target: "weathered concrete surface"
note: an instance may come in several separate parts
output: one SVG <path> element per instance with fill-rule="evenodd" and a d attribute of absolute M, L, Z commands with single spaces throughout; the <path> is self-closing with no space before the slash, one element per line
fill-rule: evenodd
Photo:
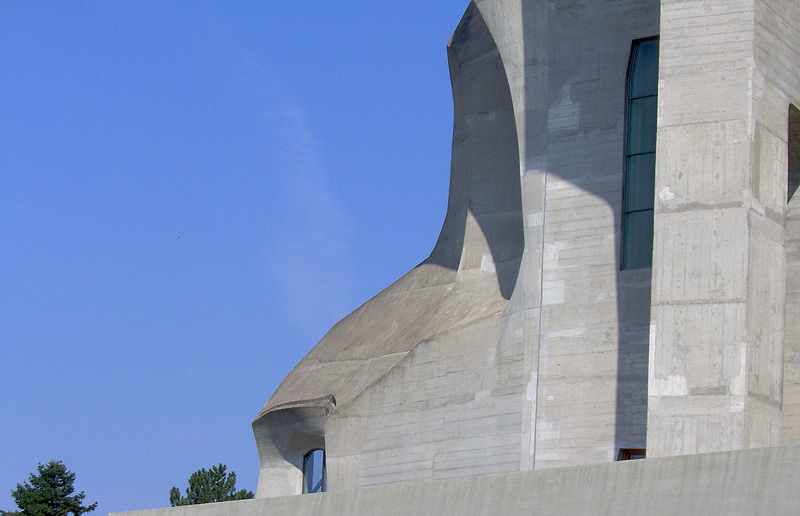
<path fill-rule="evenodd" d="M 454 104 L 451 181 L 445 222 L 430 257 L 337 324 L 288 375 L 253 422 L 261 465 L 257 496 L 278 498 L 139 514 L 551 514 L 798 513 L 800 448 L 796 446 L 710 455 L 674 456 L 771 446 L 800 440 L 800 199 L 789 198 L 800 182 L 800 113 L 789 105 L 800 106 L 800 2 L 795 0 L 473 0 L 447 45 Z M 626 124 L 626 77 L 633 40 L 660 36 L 653 268 L 619 270 Z M 326 448 L 329 494 L 285 498 L 301 491 L 303 454 L 317 447 Z M 572 467 L 613 461 L 619 449 L 646 447 L 647 461 Z"/>
<path fill-rule="evenodd" d="M 312 516 L 357 515 L 386 516 L 445 514 L 485 516 L 546 515 L 560 514 L 581 515 L 617 514 L 650 516 L 684 514 L 767 515 L 797 515 L 800 511 L 800 445 L 761 449 L 580 466 L 519 473 L 454 479 L 425 483 L 409 483 L 334 492 L 121 513 L 115 514 L 129 516 L 208 516 L 218 514 L 237 516 L 264 516 L 281 515 Z"/>
<path fill-rule="evenodd" d="M 800 4 L 795 0 L 476 0 L 469 5 L 447 48 L 455 103 L 451 179 L 446 220 L 430 257 L 333 327 L 284 380 L 253 423 L 261 464 L 257 497 L 300 493 L 302 456 L 313 447 L 326 447 L 330 491 L 412 481 L 421 481 L 614 461 L 620 448 L 646 448 L 649 457 L 751 448 L 800 440 L 800 356 L 795 317 L 800 312 L 797 213 L 787 209 L 789 103 L 800 104 Z M 626 118 L 626 77 L 632 41 L 660 35 L 653 269 L 619 270 Z"/>
<path fill-rule="evenodd" d="M 313 434 L 326 445 L 330 489 L 343 489 L 363 484 L 357 479 L 400 481 L 430 474 L 430 470 L 408 471 L 434 457 L 426 451 L 421 455 L 424 434 L 433 438 L 440 425 L 417 424 L 414 444 L 404 421 L 403 401 L 413 401 L 416 414 L 408 416 L 424 422 L 437 415 L 424 410 L 423 403 L 428 396 L 441 400 L 442 392 L 431 392 L 439 377 L 429 378 L 427 369 L 411 370 L 416 381 L 405 384 L 417 392 L 390 399 L 370 412 L 364 410 L 363 393 L 375 398 L 391 371 L 416 360 L 409 355 L 432 338 L 457 337 L 460 355 L 478 354 L 482 362 L 503 337 L 504 325 L 496 320 L 505 310 L 516 285 L 524 243 L 519 173 L 519 152 L 513 108 L 503 66 L 487 27 L 474 6 L 469 9 L 448 50 L 453 80 L 455 111 L 451 183 L 447 214 L 440 236 L 429 258 L 340 322 L 314 348 L 286 378 L 253 423 L 260 456 L 261 472 L 257 493 L 259 497 L 300 493 L 299 465 L 312 439 L 283 437 L 274 429 L 279 412 L 316 404 L 332 414 L 323 429 L 310 419 L 305 427 L 296 417 L 292 427 L 282 429 L 298 436 Z M 498 354 L 497 389 L 510 383 L 515 384 L 493 397 L 503 406 L 493 412 L 507 419 L 521 411 L 525 385 L 521 374 L 501 375 L 504 364 L 521 369 L 522 360 L 506 361 L 507 349 Z M 518 471 L 520 449 L 518 416 L 514 437 L 498 455 L 514 454 L 513 467 L 501 471 Z M 493 387 L 470 384 L 457 396 L 465 402 L 481 390 L 489 393 Z M 481 414 L 475 406 L 465 406 L 482 425 L 491 425 L 491 411 Z M 463 367 L 457 359 L 449 370 L 451 387 Z M 485 327 L 488 321 L 492 330 L 470 333 L 463 329 Z M 401 463 L 386 463 L 387 455 L 398 457 Z M 392 439 L 391 431 L 400 432 L 405 440 Z M 369 429 L 361 416 L 373 416 Z M 383 453 L 372 453 L 383 442 Z M 494 367 L 493 358 L 482 369 Z M 385 410 L 390 405 L 398 407 L 395 412 Z M 387 475 L 387 466 L 397 473 Z"/>
<path fill-rule="evenodd" d="M 556 467 L 614 460 L 620 447 L 644 448 L 645 438 L 647 358 L 647 336 L 649 321 L 650 269 L 620 271 L 619 260 L 624 151 L 626 76 L 632 41 L 659 34 L 658 1 L 494 2 L 487 0 L 479 3 L 499 44 L 511 83 L 519 80 L 518 123 L 524 127 L 521 176 L 526 224 L 526 246 L 523 261 L 527 282 L 518 284 L 520 312 L 526 328 L 526 361 L 529 371 L 531 441 L 523 453 L 523 469 Z M 507 29 L 516 16 L 521 21 L 519 34 Z"/>
<path fill-rule="evenodd" d="M 658 34 L 658 0 L 520 2 L 516 0 L 480 0 L 470 4 L 447 46 L 455 107 L 450 193 L 446 219 L 431 257 L 336 325 L 287 377 L 253 423 L 262 465 L 258 497 L 299 493 L 299 463 L 310 442 L 325 442 L 330 491 L 389 483 L 517 471 L 615 460 L 618 449 L 645 447 L 650 269 L 620 271 L 618 255 L 622 197 L 626 75 L 632 40 Z M 291 429 L 276 413 L 316 405 L 325 412 L 323 429 L 315 418 L 291 417 Z M 299 437 L 279 437 L 278 426 Z"/>
<path fill-rule="evenodd" d="M 800 111 L 793 105 L 789 110 L 789 150 L 788 154 L 789 168 L 789 180 L 786 231 L 785 239 L 787 268 L 786 275 L 786 305 L 785 310 L 783 404 L 782 432 L 781 439 L 783 444 L 800 443 L 800 337 L 800 274 L 800 196 L 797 192 L 800 181 Z"/>
<path fill-rule="evenodd" d="M 781 440 L 784 361 L 785 262 L 784 227 L 786 214 L 788 105 L 798 99 L 800 4 L 790 0 L 661 0 L 661 18 L 655 220 L 653 264 L 647 443 L 647 456 L 664 456 L 775 445 Z"/>
<path fill-rule="evenodd" d="M 760 133 L 774 134 L 769 140 L 774 148 L 768 149 L 767 157 L 777 158 L 775 174 L 779 174 L 788 167 L 789 179 L 787 214 L 785 233 L 786 271 L 786 302 L 784 322 L 784 345 L 782 443 L 800 443 L 800 197 L 797 193 L 797 187 L 800 182 L 800 110 L 800 72 L 800 3 L 788 1 L 762 5 L 757 12 L 758 34 L 756 53 L 759 63 L 765 63 L 763 72 L 759 74 L 759 105 L 763 105 L 760 111 L 772 114 Z M 784 109 L 790 101 L 791 107 Z"/>

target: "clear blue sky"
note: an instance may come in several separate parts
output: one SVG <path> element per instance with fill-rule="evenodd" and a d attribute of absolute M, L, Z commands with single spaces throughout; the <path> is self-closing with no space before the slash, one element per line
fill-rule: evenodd
<path fill-rule="evenodd" d="M 467 0 L 200 2 L 36 2 L 0 1 L 0 382 L 0 510 L 15 508 L 9 492 L 42 462 L 60 458 L 77 474 L 77 487 L 100 504 L 97 513 L 167 506 L 170 486 L 184 487 L 191 471 L 223 462 L 237 473 L 240 487 L 256 489 L 258 459 L 250 423 L 282 378 L 331 325 L 427 256 L 437 237 L 446 207 L 452 127 L 452 106 L 445 47 L 467 4 Z"/>

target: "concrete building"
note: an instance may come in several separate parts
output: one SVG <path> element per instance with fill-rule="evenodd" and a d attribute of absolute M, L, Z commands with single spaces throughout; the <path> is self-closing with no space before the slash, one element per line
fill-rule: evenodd
<path fill-rule="evenodd" d="M 284 380 L 253 422 L 261 466 L 257 499 L 328 489 L 301 514 L 336 514 L 360 500 L 417 490 L 431 505 L 446 510 L 448 489 L 487 493 L 511 484 L 565 500 L 581 496 L 580 478 L 601 478 L 605 486 L 637 471 L 628 488 L 655 472 L 666 484 L 651 488 L 649 505 L 586 505 L 635 513 L 666 513 L 676 505 L 657 506 L 675 494 L 700 503 L 711 491 L 677 491 L 668 479 L 726 484 L 738 510 L 798 508 L 800 500 L 779 499 L 780 507 L 747 492 L 751 469 L 770 464 L 760 480 L 798 493 L 800 446 L 774 447 L 800 443 L 800 204 L 793 195 L 800 182 L 800 8 L 798 0 L 474 0 L 468 7 L 448 46 L 455 112 L 449 201 L 444 226 L 429 258 L 335 325 Z M 274 514 L 291 501 L 249 501 L 255 514 Z M 548 477 L 578 484 L 547 491 Z M 644 455 L 649 459 L 632 464 L 607 464 Z M 726 467 L 740 472 L 720 478 Z"/>

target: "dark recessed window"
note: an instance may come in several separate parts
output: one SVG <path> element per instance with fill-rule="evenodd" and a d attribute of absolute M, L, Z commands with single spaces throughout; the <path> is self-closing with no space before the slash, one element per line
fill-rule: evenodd
<path fill-rule="evenodd" d="M 645 449 L 620 448 L 618 453 L 617 460 L 620 461 L 625 460 L 629 460 L 644 459 L 646 455 Z"/>
<path fill-rule="evenodd" d="M 790 104 L 788 116 L 788 180 L 787 203 L 791 201 L 800 184 L 800 110 L 795 106 Z"/>
<path fill-rule="evenodd" d="M 656 37 L 634 41 L 630 60 L 626 92 L 626 127 L 623 202 L 622 240 L 622 255 L 621 268 L 626 269 L 648 267 L 652 264 L 656 127 L 659 41 Z"/>
<path fill-rule="evenodd" d="M 326 474 L 325 453 L 323 449 L 313 449 L 304 456 L 303 463 L 303 473 L 304 477 L 303 484 L 303 493 L 318 493 L 326 491 Z"/>

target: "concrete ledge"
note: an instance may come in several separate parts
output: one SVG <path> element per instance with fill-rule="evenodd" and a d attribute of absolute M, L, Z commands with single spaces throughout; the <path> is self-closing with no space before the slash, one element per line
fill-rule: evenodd
<path fill-rule="evenodd" d="M 800 444 L 769 448 L 580 466 L 501 475 L 473 477 L 425 483 L 398 484 L 346 491 L 129 512 L 115 514 L 130 516 L 206 516 L 220 514 L 240 516 L 305 515 L 321 516 L 334 515 L 525 515 L 568 514 L 683 515 L 703 514 L 778 515 L 800 514 Z"/>

